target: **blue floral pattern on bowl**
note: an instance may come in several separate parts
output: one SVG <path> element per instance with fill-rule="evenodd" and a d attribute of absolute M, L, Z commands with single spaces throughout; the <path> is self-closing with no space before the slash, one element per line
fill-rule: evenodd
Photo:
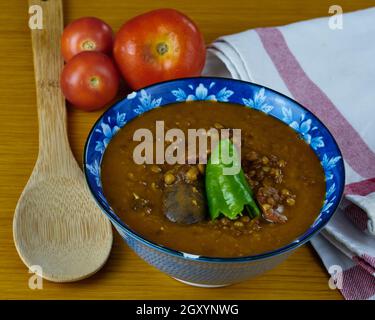
<path fill-rule="evenodd" d="M 182 79 L 160 83 L 130 94 L 107 110 L 94 125 L 87 139 L 84 156 L 84 168 L 88 185 L 96 201 L 126 241 L 142 258 L 173 277 L 190 282 L 207 285 L 221 285 L 241 281 L 249 277 L 268 270 L 281 261 L 294 249 L 305 242 L 328 222 L 337 208 L 342 196 L 345 178 L 344 165 L 341 153 L 333 137 L 321 121 L 309 111 L 291 99 L 270 89 L 251 83 L 236 80 L 221 78 L 208 78 L 200 77 Z M 114 135 L 132 119 L 154 108 L 174 103 L 181 103 L 202 100 L 225 102 L 239 104 L 258 110 L 278 119 L 296 131 L 300 136 L 313 150 L 320 160 L 326 176 L 326 194 L 323 206 L 319 215 L 311 227 L 302 235 L 286 246 L 273 251 L 248 257 L 236 258 L 211 258 L 193 255 L 169 249 L 151 242 L 129 229 L 127 225 L 120 219 L 112 209 L 104 196 L 101 183 L 101 172 L 100 168 L 104 152 Z"/>

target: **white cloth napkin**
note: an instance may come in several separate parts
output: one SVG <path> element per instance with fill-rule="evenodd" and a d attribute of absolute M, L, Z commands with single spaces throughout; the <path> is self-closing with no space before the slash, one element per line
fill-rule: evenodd
<path fill-rule="evenodd" d="M 209 46 L 204 75 L 229 77 L 257 83 L 274 89 L 296 100 L 316 114 L 327 126 L 335 137 L 343 153 L 346 171 L 346 179 L 345 198 L 335 216 L 323 231 L 311 241 L 329 271 L 334 273 L 344 297 L 348 299 L 375 299 L 375 60 L 375 8 L 343 14 L 343 29 L 333 29 L 329 28 L 329 17 L 300 22 L 276 28 L 261 28 L 219 38 Z"/>

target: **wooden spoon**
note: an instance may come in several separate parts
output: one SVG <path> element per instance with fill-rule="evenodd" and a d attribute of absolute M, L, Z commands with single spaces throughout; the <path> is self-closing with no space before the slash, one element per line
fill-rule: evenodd
<path fill-rule="evenodd" d="M 29 1 L 29 5 L 40 5 L 43 10 L 43 30 L 31 30 L 34 61 L 39 127 L 39 152 L 37 161 L 31 176 L 18 202 L 13 222 L 13 232 L 15 245 L 22 260 L 29 267 L 36 265 L 42 267 L 42 276 L 46 279 L 57 282 L 66 282 L 79 280 L 88 277 L 100 269 L 106 261 L 110 252 L 113 239 L 111 226 L 108 220 L 101 212 L 91 197 L 82 172 L 74 158 L 70 148 L 67 135 L 65 102 L 59 87 L 59 76 L 63 63 L 60 52 L 60 38 L 63 28 L 62 4 L 60 0 L 34 1 Z"/>

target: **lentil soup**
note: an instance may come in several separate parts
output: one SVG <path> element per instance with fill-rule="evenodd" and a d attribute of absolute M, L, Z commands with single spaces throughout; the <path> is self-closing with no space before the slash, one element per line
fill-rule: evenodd
<path fill-rule="evenodd" d="M 134 119 L 118 132 L 107 147 L 102 164 L 101 173 L 104 193 L 109 203 L 122 220 L 133 230 L 149 240 L 169 248 L 193 254 L 215 257 L 238 257 L 257 254 L 276 249 L 289 243 L 306 231 L 318 215 L 323 203 L 325 192 L 325 179 L 323 170 L 318 159 L 311 148 L 289 127 L 281 122 L 256 110 L 234 104 L 211 102 L 190 102 L 156 108 Z M 205 165 L 178 164 L 174 165 L 136 164 L 133 160 L 133 150 L 140 143 L 133 140 L 133 133 L 140 128 L 147 128 L 154 132 L 158 120 L 164 120 L 166 128 L 179 128 L 187 135 L 187 129 L 233 128 L 241 129 L 241 164 L 244 175 L 256 202 L 262 213 L 261 217 L 253 219 L 245 212 L 236 219 L 229 219 L 222 215 L 212 220 L 207 213 L 207 202 L 205 190 Z M 172 216 L 175 209 L 190 211 L 180 221 Z"/>

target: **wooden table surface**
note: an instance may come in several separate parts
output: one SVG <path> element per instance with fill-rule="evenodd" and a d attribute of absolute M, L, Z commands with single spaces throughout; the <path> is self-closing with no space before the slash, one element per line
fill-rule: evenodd
<path fill-rule="evenodd" d="M 342 299 L 338 290 L 330 290 L 328 286 L 328 276 L 322 264 L 310 245 L 306 245 L 298 249 L 290 258 L 275 269 L 263 275 L 240 284 L 218 289 L 206 289 L 187 286 L 172 279 L 150 266 L 134 254 L 116 233 L 112 253 L 105 267 L 91 278 L 76 283 L 66 284 L 56 284 L 44 280 L 42 290 L 31 290 L 28 286 L 30 274 L 19 258 L 15 249 L 12 236 L 12 219 L 17 200 L 30 175 L 37 156 L 38 142 L 38 131 L 35 93 L 30 34 L 28 27 L 28 7 L 26 1 L 1 1 L 0 8 L 0 209 L 0 299 Z M 204 35 L 207 44 L 221 35 L 234 33 L 247 29 L 262 26 L 275 26 L 310 18 L 327 15 L 329 6 L 333 1 L 317 0 L 304 1 L 296 0 L 263 0 L 259 1 L 243 0 L 191 0 L 187 1 L 175 0 L 164 1 L 144 0 L 116 0 L 96 1 L 73 0 L 64 2 L 65 23 L 82 16 L 96 16 L 105 20 L 116 31 L 124 21 L 133 16 L 158 7 L 171 7 L 181 10 L 196 21 Z M 102 112 L 86 113 L 68 108 L 69 139 L 75 156 L 81 164 L 83 146 L 89 129 Z M 346 12 L 375 5 L 373 0 L 356 0 L 348 1 L 340 0 L 339 3 Z"/>

